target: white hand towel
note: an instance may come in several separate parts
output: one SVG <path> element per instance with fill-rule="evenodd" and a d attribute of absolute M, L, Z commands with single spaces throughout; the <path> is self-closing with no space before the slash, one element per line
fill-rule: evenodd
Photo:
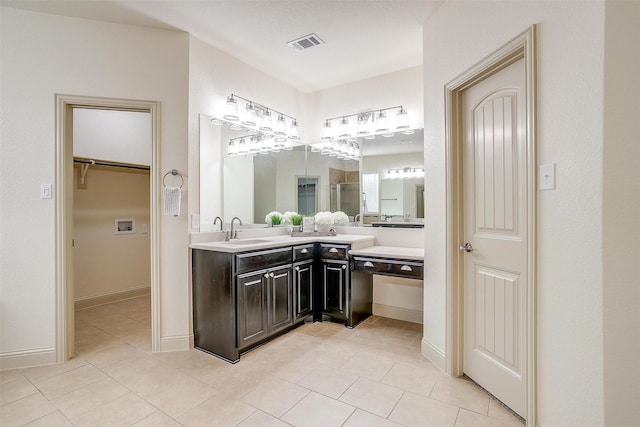
<path fill-rule="evenodd" d="M 170 215 L 177 216 L 180 214 L 181 198 L 181 191 L 180 187 L 164 187 L 164 215 Z"/>

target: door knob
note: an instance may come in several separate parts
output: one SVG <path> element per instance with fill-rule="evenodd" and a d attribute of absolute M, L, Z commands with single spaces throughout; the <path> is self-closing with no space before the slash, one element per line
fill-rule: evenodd
<path fill-rule="evenodd" d="M 345 270 L 346 270 L 347 266 L 346 265 L 342 265 L 342 269 Z"/>
<path fill-rule="evenodd" d="M 463 245 L 459 246 L 459 250 L 461 251 L 472 252 L 473 250 L 473 249 L 472 245 L 468 242 Z"/>

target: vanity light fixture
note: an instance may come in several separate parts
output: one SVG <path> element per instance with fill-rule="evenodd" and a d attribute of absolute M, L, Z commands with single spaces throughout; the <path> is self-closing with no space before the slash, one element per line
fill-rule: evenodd
<path fill-rule="evenodd" d="M 411 135 L 415 130 L 411 128 L 410 119 L 407 110 L 403 105 L 367 111 L 325 119 L 323 124 L 322 143 L 312 144 L 312 151 L 340 158 L 357 160 L 361 159 L 360 139 L 375 139 L 378 134 L 384 137 L 393 137 L 397 131 Z"/>
<path fill-rule="evenodd" d="M 229 140 L 226 153 L 231 156 L 236 155 L 245 155 L 293 149 L 293 141 L 300 141 L 299 125 L 297 119 L 293 117 L 258 103 L 231 93 L 226 100 L 225 110 L 221 119 L 217 118 L 210 119 L 212 123 L 218 125 L 229 124 L 232 130 L 245 130 L 248 134 L 243 137 L 234 138 Z M 244 102 L 241 107 L 239 99 Z"/>
<path fill-rule="evenodd" d="M 387 178 L 392 179 L 403 179 L 424 178 L 424 168 L 416 168 L 406 167 L 404 168 L 399 168 L 389 169 L 387 172 Z"/>

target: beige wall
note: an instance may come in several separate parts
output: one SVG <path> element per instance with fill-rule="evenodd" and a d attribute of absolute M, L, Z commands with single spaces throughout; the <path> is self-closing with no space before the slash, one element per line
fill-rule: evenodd
<path fill-rule="evenodd" d="M 150 241 L 150 233 L 142 233 L 142 225 L 150 225 L 150 182 L 148 173 L 127 171 L 123 169 L 91 166 L 86 175 L 87 189 L 74 188 L 74 274 L 75 300 L 79 301 L 139 288 L 150 287 L 151 280 Z M 135 234 L 115 234 L 115 218 L 130 218 L 135 220 Z M 78 181 L 78 174 L 74 173 L 74 181 Z"/>
<path fill-rule="evenodd" d="M 640 96 L 640 85 L 637 80 L 640 75 L 640 49 L 628 47 L 640 39 L 640 2 L 607 2 L 605 20 L 604 118 L 603 183 L 603 296 L 604 337 L 603 348 L 604 370 L 604 405 L 605 425 L 610 426 L 634 425 L 640 417 L 640 365 L 637 358 L 640 353 L 640 255 L 638 249 L 640 238 L 640 145 L 638 141 L 640 126 L 638 103 Z"/>
<path fill-rule="evenodd" d="M 425 197 L 426 201 L 425 256 L 430 266 L 425 271 L 425 341 L 445 353 L 446 262 L 445 217 L 444 85 L 533 24 L 538 24 L 538 131 L 537 164 L 556 163 L 556 190 L 537 192 L 537 351 L 538 423 L 543 426 L 603 426 L 603 283 L 602 262 L 603 240 L 602 217 L 603 80 L 605 28 L 603 2 L 479 2 L 445 2 L 424 27 L 425 92 Z"/>
<path fill-rule="evenodd" d="M 174 31 L 160 30 L 36 13 L 2 7 L 0 11 L 0 35 L 2 42 L 0 53 L 2 100 L 0 104 L 1 129 L 0 184 L 0 272 L 1 276 L 0 357 L 43 355 L 40 359 L 54 362 L 56 312 L 55 289 L 55 199 L 40 199 L 40 183 L 54 183 L 56 167 L 55 156 L 55 94 L 66 94 L 159 101 L 161 105 L 160 120 L 160 164 L 156 172 L 160 178 L 162 173 L 175 168 L 184 173 L 187 181 L 188 35 Z M 160 217 L 160 296 L 161 305 L 160 334 L 163 340 L 184 339 L 186 348 L 189 332 L 187 218 L 185 211 L 178 217 Z M 189 194 L 183 195 L 183 204 L 187 206 Z"/>

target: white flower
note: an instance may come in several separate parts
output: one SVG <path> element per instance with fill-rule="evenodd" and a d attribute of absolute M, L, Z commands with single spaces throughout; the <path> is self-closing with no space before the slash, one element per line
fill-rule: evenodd
<path fill-rule="evenodd" d="M 315 216 L 315 222 L 316 224 L 327 225 L 333 225 L 333 217 L 331 213 L 332 212 L 325 211 L 321 212 L 318 212 Z"/>
<path fill-rule="evenodd" d="M 282 222 L 288 224 L 292 224 L 292 216 L 297 215 L 298 215 L 297 212 L 291 211 L 287 211 L 283 214 L 283 218 Z"/>
<path fill-rule="evenodd" d="M 332 212 L 333 225 L 341 225 L 343 226 L 348 224 L 349 220 L 348 216 L 343 212 L 341 211 L 337 211 L 333 213 Z"/>
<path fill-rule="evenodd" d="M 268 224 L 274 225 L 278 225 L 281 223 L 283 216 L 280 212 L 276 211 L 272 211 L 265 216 L 265 222 Z"/>

